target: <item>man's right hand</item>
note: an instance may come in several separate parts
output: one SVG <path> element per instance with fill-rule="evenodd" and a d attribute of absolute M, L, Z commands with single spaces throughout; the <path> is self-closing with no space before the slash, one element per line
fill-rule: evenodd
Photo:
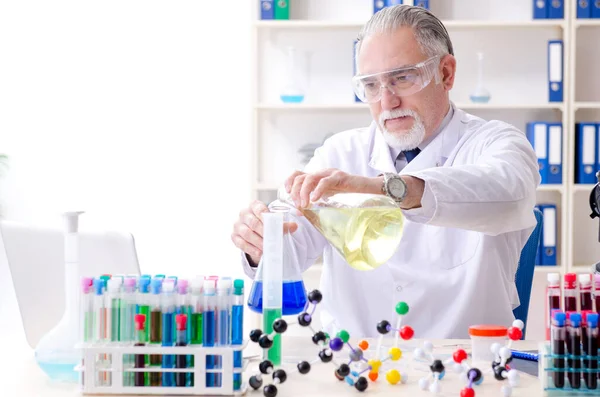
<path fill-rule="evenodd" d="M 253 201 L 249 207 L 242 210 L 237 221 L 234 225 L 233 231 L 231 238 L 236 247 L 240 249 L 247 254 L 251 266 L 256 267 L 260 261 L 262 256 L 263 244 L 263 230 L 262 213 L 269 212 L 268 207 L 263 203 L 259 201 Z M 295 223 L 289 223 L 284 226 L 284 231 L 295 232 L 299 226 Z"/>

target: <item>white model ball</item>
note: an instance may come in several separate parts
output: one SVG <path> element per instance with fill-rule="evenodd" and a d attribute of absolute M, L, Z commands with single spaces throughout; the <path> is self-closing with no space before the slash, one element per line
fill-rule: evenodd
<path fill-rule="evenodd" d="M 423 348 L 425 352 L 430 353 L 433 351 L 433 343 L 430 341 L 425 341 L 423 345 Z"/>
<path fill-rule="evenodd" d="M 519 320 L 514 320 L 512 324 L 512 326 L 517 328 L 523 331 L 524 325 L 523 321 Z"/>
<path fill-rule="evenodd" d="M 510 385 L 514 387 L 515 387 L 519 386 L 520 380 L 520 376 L 518 371 L 513 369 L 511 369 L 510 371 L 509 369 L 508 375 L 507 377 Z"/>

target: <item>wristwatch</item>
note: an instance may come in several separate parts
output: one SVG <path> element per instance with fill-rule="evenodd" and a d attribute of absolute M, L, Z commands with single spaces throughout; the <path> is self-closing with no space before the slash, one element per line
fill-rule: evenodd
<path fill-rule="evenodd" d="M 382 189 L 383 193 L 398 203 L 401 203 L 407 195 L 407 186 L 403 179 L 402 179 L 400 175 L 393 173 L 383 173 L 384 181 Z"/>

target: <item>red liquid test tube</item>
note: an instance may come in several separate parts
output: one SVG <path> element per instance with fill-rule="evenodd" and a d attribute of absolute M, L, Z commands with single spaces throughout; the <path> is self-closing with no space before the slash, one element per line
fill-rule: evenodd
<path fill-rule="evenodd" d="M 546 305 L 546 313 L 545 317 L 546 321 L 546 340 L 550 340 L 550 332 L 553 315 L 553 310 L 560 310 L 561 304 L 560 305 L 561 298 L 560 275 L 559 273 L 549 273 L 547 276 L 547 287 L 546 292 L 547 296 Z"/>
<path fill-rule="evenodd" d="M 589 310 L 593 310 L 594 304 L 592 297 L 592 281 L 591 274 L 579 274 L 578 279 L 579 283 L 580 301 L 580 311 Z"/>
<path fill-rule="evenodd" d="M 564 311 L 567 312 L 571 311 L 575 312 L 578 311 L 577 304 L 577 284 L 576 286 L 577 279 L 577 275 L 574 273 L 568 273 L 564 275 Z"/>

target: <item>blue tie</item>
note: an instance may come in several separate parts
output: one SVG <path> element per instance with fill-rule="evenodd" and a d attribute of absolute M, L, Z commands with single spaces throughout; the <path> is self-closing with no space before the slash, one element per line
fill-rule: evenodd
<path fill-rule="evenodd" d="M 420 150 L 417 146 L 417 148 L 403 152 L 405 155 L 407 162 L 410 163 L 420 152 Z"/>

